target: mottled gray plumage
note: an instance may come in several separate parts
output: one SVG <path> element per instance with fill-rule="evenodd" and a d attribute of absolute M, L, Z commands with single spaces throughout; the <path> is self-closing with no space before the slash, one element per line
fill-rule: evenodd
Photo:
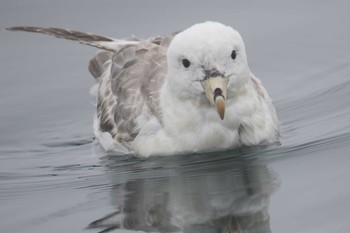
<path fill-rule="evenodd" d="M 108 48 L 97 42 L 111 42 L 115 41 L 111 38 L 99 35 L 92 33 L 88 33 L 67 29 L 56 28 L 34 27 L 24 27 L 20 26 L 22 27 L 13 27 L 7 28 L 7 30 L 12 31 L 24 31 L 29 32 L 40 33 L 61 38 L 70 40 L 77 41 L 82 44 L 90 45 L 99 48 L 104 49 L 108 49 Z"/>
<path fill-rule="evenodd" d="M 103 132 L 109 132 L 113 138 L 120 142 L 127 142 L 133 140 L 137 135 L 139 131 L 137 127 L 137 120 L 148 120 L 151 116 L 155 116 L 160 120 L 160 111 L 158 101 L 160 87 L 162 86 L 166 73 L 166 54 L 168 42 L 172 36 L 161 38 L 157 37 L 147 41 L 129 45 L 122 46 L 113 53 L 107 52 L 102 52 L 96 55 L 91 61 L 89 67 L 91 72 L 100 82 L 98 93 L 98 100 L 97 111 L 100 124 L 100 130 Z M 106 74 L 100 73 L 107 70 Z"/>
<path fill-rule="evenodd" d="M 113 138 L 122 143 L 132 141 L 137 135 L 139 131 L 136 120 L 147 120 L 151 116 L 156 116 L 160 121 L 160 114 L 158 102 L 159 90 L 163 83 L 166 73 L 166 54 L 167 48 L 175 34 L 164 36 L 159 36 L 143 41 L 139 41 L 136 43 L 135 39 L 125 40 L 121 41 L 91 33 L 86 33 L 72 30 L 56 28 L 30 27 L 14 27 L 6 29 L 12 31 L 22 31 L 40 33 L 74 41 L 106 50 L 98 53 L 91 60 L 89 64 L 89 71 L 99 83 L 97 98 L 97 114 L 100 124 L 100 130 L 111 134 Z"/>
<path fill-rule="evenodd" d="M 234 148 L 242 145 L 246 146 L 273 143 L 278 135 L 278 120 L 271 99 L 259 79 L 255 78 L 248 65 L 243 41 L 239 33 L 232 28 L 216 22 L 211 21 L 195 25 L 177 34 L 153 37 L 147 40 L 128 39 L 120 40 L 94 34 L 65 29 L 33 27 L 14 27 L 7 30 L 41 33 L 75 41 L 105 50 L 92 57 L 88 68 L 98 82 L 97 101 L 97 118 L 94 124 L 95 135 L 105 150 L 123 154 L 133 152 L 141 156 L 158 155 L 168 155 L 196 151 L 208 151 Z"/>
<path fill-rule="evenodd" d="M 112 52 L 106 51 L 102 51 L 95 55 L 90 61 L 88 68 L 90 72 L 96 79 L 98 81 L 105 70 L 106 68 L 104 64 L 109 60 L 112 58 L 113 54 Z"/>

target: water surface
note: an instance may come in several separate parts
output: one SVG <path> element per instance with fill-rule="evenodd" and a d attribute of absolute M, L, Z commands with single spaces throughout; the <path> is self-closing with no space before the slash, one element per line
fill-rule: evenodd
<path fill-rule="evenodd" d="M 206 20 L 215 20 L 232 26 L 241 32 L 245 42 L 251 70 L 263 81 L 275 103 L 281 125 L 280 144 L 265 148 L 243 148 L 226 152 L 165 157 L 139 158 L 106 154 L 94 139 L 92 131 L 92 120 L 95 109 L 94 100 L 88 93 L 94 82 L 87 69 L 88 61 L 97 49 L 39 35 L 1 31 L 0 126 L 0 232 L 7 232 L 182 232 L 234 232 L 238 228 L 243 232 L 319 233 L 323 232 L 346 233 L 350 230 L 350 189 L 348 179 L 350 175 L 350 94 L 349 14 L 347 1 L 306 1 L 302 2 L 260 1 L 237 2 L 185 1 L 164 2 L 114 1 L 65 1 L 21 0 L 0 2 L 0 28 L 22 25 L 50 26 L 77 29 L 119 38 L 135 35 L 143 38 L 175 31 Z"/>

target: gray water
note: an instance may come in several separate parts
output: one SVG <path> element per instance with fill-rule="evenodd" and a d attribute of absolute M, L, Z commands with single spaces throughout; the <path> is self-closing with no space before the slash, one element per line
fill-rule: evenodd
<path fill-rule="evenodd" d="M 218 232 L 239 226 L 242 232 L 307 233 L 350 233 L 350 100 L 349 3 L 345 1 L 221 1 L 119 1 L 17 0 L 0 2 L 0 28 L 22 25 L 47 26 L 69 28 L 120 38 L 135 35 L 142 38 L 176 31 L 206 20 L 215 20 L 232 26 L 240 32 L 245 40 L 250 68 L 264 83 L 275 103 L 281 124 L 281 144 L 265 148 L 244 148 L 228 152 L 143 159 L 126 156 L 120 157 L 106 154 L 94 139 L 92 131 L 92 120 L 95 109 L 94 100 L 89 94 L 89 88 L 95 83 L 87 70 L 88 61 L 97 50 L 71 42 L 34 34 L 0 31 L 1 44 L 0 57 L 0 232 L 121 232 L 134 231 L 204 233 Z M 115 230 L 122 227 L 129 230 Z"/>

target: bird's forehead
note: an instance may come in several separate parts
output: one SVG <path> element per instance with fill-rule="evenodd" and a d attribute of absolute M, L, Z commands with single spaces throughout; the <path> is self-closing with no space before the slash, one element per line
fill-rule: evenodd
<path fill-rule="evenodd" d="M 229 57 L 233 49 L 237 46 L 232 41 L 213 38 L 205 40 L 202 38 L 195 40 L 194 38 L 191 40 L 186 40 L 182 43 L 176 44 L 173 49 L 173 52 L 170 53 L 173 59 L 180 59 L 187 58 L 192 62 L 201 63 L 212 62 L 216 60 L 221 60 Z"/>
<path fill-rule="evenodd" d="M 175 55 L 180 54 L 210 54 L 214 55 L 217 53 L 219 54 L 225 51 L 228 51 L 240 45 L 241 38 L 238 32 L 229 27 L 218 23 L 208 22 L 207 23 L 199 24 L 193 26 L 178 34 L 174 39 L 171 44 L 169 48 L 170 52 Z"/>

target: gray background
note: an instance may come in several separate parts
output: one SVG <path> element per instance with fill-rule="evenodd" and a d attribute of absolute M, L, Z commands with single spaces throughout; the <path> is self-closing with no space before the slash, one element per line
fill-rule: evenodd
<path fill-rule="evenodd" d="M 117 1 L 19 0 L 11 1 L 0 1 L 0 29 L 12 26 L 44 26 L 68 28 L 119 38 L 134 35 L 141 38 L 178 31 L 195 23 L 210 20 L 218 21 L 238 29 L 245 41 L 250 68 L 264 83 L 276 105 L 281 124 L 281 147 L 267 153 L 270 168 L 278 174 L 282 185 L 272 198 L 270 209 L 272 232 L 348 232 L 349 227 L 349 158 L 350 104 L 349 92 L 350 58 L 349 47 L 350 35 L 349 28 L 350 18 L 348 1 L 280 1 L 276 0 L 262 1 Z M 80 232 L 90 222 L 115 209 L 110 205 L 109 182 L 99 158 L 105 154 L 94 143 L 84 144 L 92 139 L 92 119 L 95 107 L 88 90 L 95 82 L 86 68 L 89 60 L 98 50 L 71 42 L 34 34 L 10 32 L 1 29 L 0 40 L 0 205 L 0 232 Z"/>

